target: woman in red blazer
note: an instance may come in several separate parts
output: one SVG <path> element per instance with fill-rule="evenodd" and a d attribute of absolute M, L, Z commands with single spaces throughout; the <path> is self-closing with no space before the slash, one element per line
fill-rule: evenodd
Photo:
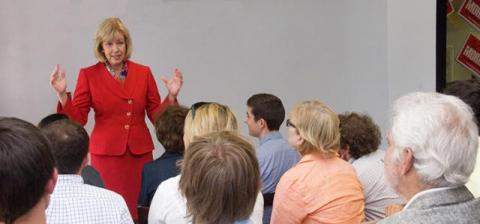
<path fill-rule="evenodd" d="M 57 93 L 60 102 L 57 107 L 57 111 L 67 114 L 70 118 L 84 125 L 87 123 L 88 115 L 91 107 L 95 113 L 95 125 L 91 134 L 90 143 L 91 164 L 100 172 L 106 187 L 122 195 L 125 199 L 133 218 L 137 219 L 136 208 L 140 185 L 141 172 L 144 164 L 152 160 L 153 143 L 148 129 L 145 122 L 145 114 L 152 122 L 156 113 L 160 111 L 165 106 L 177 102 L 176 98 L 183 83 L 182 74 L 176 69 L 173 78 L 169 80 L 161 78 L 169 92 L 168 97 L 161 103 L 156 84 L 150 68 L 129 60 L 132 49 L 131 39 L 127 29 L 118 18 L 109 18 L 101 23 L 95 35 L 95 54 L 99 62 L 89 67 L 80 69 L 73 100 L 67 92 L 65 73 L 57 64 L 50 77 L 51 85 Z"/>

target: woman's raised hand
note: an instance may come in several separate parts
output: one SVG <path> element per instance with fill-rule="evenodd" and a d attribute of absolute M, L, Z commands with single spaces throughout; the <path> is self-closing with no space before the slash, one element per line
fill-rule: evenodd
<path fill-rule="evenodd" d="M 65 71 L 57 64 L 54 68 L 50 76 L 50 84 L 57 93 L 58 95 L 62 95 L 66 93 L 66 78 Z"/>
<path fill-rule="evenodd" d="M 166 77 L 161 77 L 161 79 L 168 90 L 170 99 L 172 100 L 176 100 L 176 98 L 180 91 L 183 84 L 183 76 L 181 72 L 177 69 L 175 69 L 173 77 L 170 79 L 164 78 Z"/>
<path fill-rule="evenodd" d="M 67 88 L 66 79 L 66 75 L 64 70 L 60 68 L 61 67 L 57 64 L 54 68 L 50 76 L 50 84 L 57 93 L 58 98 L 62 105 L 65 105 L 65 103 L 67 99 L 66 86 Z"/>

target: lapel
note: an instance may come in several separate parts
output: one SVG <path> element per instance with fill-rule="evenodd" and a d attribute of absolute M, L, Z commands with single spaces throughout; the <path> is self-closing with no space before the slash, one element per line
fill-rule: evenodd
<path fill-rule="evenodd" d="M 449 189 L 428 193 L 420 196 L 412 202 L 408 209 L 424 209 L 442 206 L 443 205 L 456 204 L 474 199 L 474 198 L 470 191 L 464 186 L 460 186 L 460 187 Z"/>
<path fill-rule="evenodd" d="M 134 92 L 136 84 L 138 81 L 138 76 L 134 74 L 136 74 L 137 67 L 132 63 L 128 59 L 127 61 L 128 71 L 127 76 L 123 84 L 117 81 L 110 73 L 104 64 L 100 62 L 98 64 L 102 79 L 103 82 L 108 89 L 114 94 L 120 97 L 125 99 L 129 99 L 133 97 Z"/>
<path fill-rule="evenodd" d="M 123 86 L 120 84 L 126 95 L 130 98 L 132 98 L 134 95 L 134 91 L 140 88 L 136 88 L 134 87 L 138 86 L 139 76 L 138 67 L 133 63 L 129 60 L 126 61 L 128 68 L 127 76 L 123 85 Z"/>

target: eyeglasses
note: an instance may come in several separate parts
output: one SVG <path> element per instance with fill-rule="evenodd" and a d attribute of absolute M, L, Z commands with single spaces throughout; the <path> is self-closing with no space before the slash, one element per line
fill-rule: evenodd
<path fill-rule="evenodd" d="M 290 119 L 287 119 L 286 122 L 286 126 L 288 127 L 292 127 L 296 129 L 296 126 L 292 123 L 291 123 Z"/>
<path fill-rule="evenodd" d="M 190 109 L 192 112 L 192 119 L 194 119 L 196 110 L 197 110 L 201 107 L 208 104 L 211 104 L 211 102 L 196 102 L 198 103 L 194 103 L 190 108 Z"/>

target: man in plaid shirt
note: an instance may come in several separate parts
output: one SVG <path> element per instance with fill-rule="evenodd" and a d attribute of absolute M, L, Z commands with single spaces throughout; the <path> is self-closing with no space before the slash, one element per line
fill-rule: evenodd
<path fill-rule="evenodd" d="M 52 151 L 56 161 L 59 174 L 57 184 L 51 197 L 50 203 L 46 211 L 47 222 L 52 224 L 59 223 L 126 223 L 131 224 L 133 221 L 123 198 L 117 193 L 104 189 L 85 184 L 80 174 L 82 169 L 87 164 L 87 159 L 89 140 L 88 135 L 84 128 L 77 124 L 69 120 L 64 119 L 52 123 L 42 128 L 42 132 L 49 140 L 52 146 Z"/>

